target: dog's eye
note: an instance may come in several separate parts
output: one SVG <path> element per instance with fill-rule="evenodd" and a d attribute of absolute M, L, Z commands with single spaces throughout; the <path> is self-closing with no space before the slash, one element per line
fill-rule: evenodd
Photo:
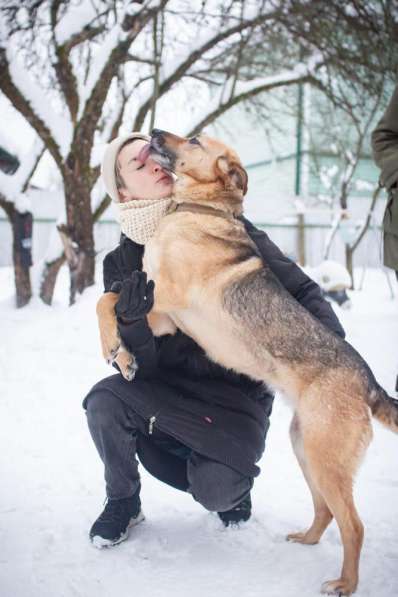
<path fill-rule="evenodd" d="M 189 143 L 195 145 L 200 145 L 200 144 L 199 140 L 195 137 L 191 137 L 193 138 L 189 139 Z"/>

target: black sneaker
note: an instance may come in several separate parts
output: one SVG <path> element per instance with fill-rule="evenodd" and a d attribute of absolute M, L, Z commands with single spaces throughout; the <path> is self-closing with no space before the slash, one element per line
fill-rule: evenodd
<path fill-rule="evenodd" d="M 217 513 L 219 517 L 223 523 L 225 527 L 232 525 L 238 525 L 242 522 L 246 522 L 251 516 L 251 508 L 252 506 L 250 492 L 238 505 L 230 510 L 222 512 Z"/>
<path fill-rule="evenodd" d="M 141 503 L 139 495 L 140 487 L 132 497 L 121 499 L 108 499 L 104 509 L 93 525 L 90 531 L 90 538 L 94 546 L 98 548 L 113 546 L 127 539 L 130 528 L 145 519 L 141 509 Z"/>

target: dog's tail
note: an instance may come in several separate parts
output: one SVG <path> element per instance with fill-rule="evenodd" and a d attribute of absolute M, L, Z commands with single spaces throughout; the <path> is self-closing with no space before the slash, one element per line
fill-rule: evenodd
<path fill-rule="evenodd" d="M 375 387 L 373 387 L 368 395 L 368 399 L 367 401 L 373 415 L 378 421 L 391 430 L 398 433 L 398 400 L 390 397 L 384 389 L 377 384 Z"/>

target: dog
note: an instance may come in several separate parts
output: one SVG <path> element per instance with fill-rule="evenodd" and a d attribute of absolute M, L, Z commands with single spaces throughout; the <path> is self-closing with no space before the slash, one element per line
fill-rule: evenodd
<path fill-rule="evenodd" d="M 313 522 L 307 531 L 289 534 L 288 540 L 305 544 L 316 544 L 334 516 L 338 525 L 344 549 L 343 563 L 340 578 L 323 583 L 321 591 L 330 594 L 349 595 L 357 589 L 359 560 L 364 531 L 353 501 L 353 479 L 372 437 L 371 415 L 393 431 L 398 432 L 398 403 L 381 388 L 361 356 L 345 341 L 329 330 L 297 302 L 280 283 L 260 257 L 240 220 L 243 198 L 247 190 L 247 175 L 236 153 L 219 141 L 206 136 L 188 139 L 155 129 L 150 146 L 150 156 L 178 177 L 174 189 L 175 210 L 163 218 L 154 236 L 146 245 L 142 267 L 155 282 L 155 304 L 147 319 L 155 334 L 174 333 L 178 328 L 195 340 L 216 363 L 261 381 L 286 397 L 294 410 L 290 431 L 293 448 L 311 492 L 315 511 Z M 125 377 L 131 376 L 135 359 L 124 350 L 118 337 L 114 309 L 119 295 L 111 292 L 103 294 L 97 306 L 104 356 L 109 360 L 115 359 Z"/>

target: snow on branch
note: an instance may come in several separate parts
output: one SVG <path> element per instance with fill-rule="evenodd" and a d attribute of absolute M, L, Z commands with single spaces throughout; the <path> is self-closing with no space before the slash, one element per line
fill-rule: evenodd
<path fill-rule="evenodd" d="M 17 211 L 23 213 L 30 210 L 30 201 L 25 193 L 27 184 L 33 174 L 44 151 L 44 145 L 41 139 L 36 138 L 32 146 L 29 150 L 20 160 L 20 165 L 15 174 L 8 175 L 0 171 L 0 194 L 4 196 L 8 202 L 14 204 Z"/>
<path fill-rule="evenodd" d="M 70 3 L 66 13 L 58 23 L 55 28 L 55 38 L 58 44 L 61 45 L 68 43 L 71 39 L 79 34 L 93 22 L 98 15 L 94 5 L 90 0 L 86 0 L 78 3 Z"/>
<path fill-rule="evenodd" d="M 91 139 L 95 131 L 95 122 L 100 118 L 101 110 L 113 78 L 117 73 L 118 67 L 125 62 L 131 45 L 158 11 L 162 10 L 169 0 L 151 0 L 132 15 L 130 10 L 127 15 L 129 22 L 125 19 L 121 25 L 117 24 L 109 32 L 91 68 L 87 85 L 82 92 L 79 114 L 79 120 L 81 124 L 79 128 L 79 138 Z"/>
<path fill-rule="evenodd" d="M 163 69 L 159 83 L 159 89 L 158 98 L 165 94 L 177 82 L 185 75 L 189 73 L 189 69 L 207 53 L 215 47 L 221 42 L 230 38 L 239 33 L 273 19 L 277 11 L 271 12 L 258 12 L 253 18 L 240 21 L 238 24 L 223 30 L 219 28 L 206 28 L 197 38 L 194 44 L 188 46 L 185 52 L 175 57 L 173 61 L 168 61 L 167 66 Z M 137 114 L 133 128 L 139 130 L 151 105 L 152 91 L 149 91 L 147 96 L 143 100 Z"/>
<path fill-rule="evenodd" d="M 291 70 L 267 77 L 257 78 L 250 81 L 237 81 L 234 96 L 249 93 L 259 88 L 271 88 L 293 82 L 295 83 L 313 73 L 315 65 L 319 65 L 323 62 L 323 58 L 318 53 L 316 56 L 316 62 L 312 56 L 308 65 L 300 63 Z"/>
<path fill-rule="evenodd" d="M 35 82 L 20 62 L 18 58 L 16 49 L 12 50 L 13 46 L 9 44 L 6 50 L 6 56 L 8 63 L 10 77 L 14 86 L 20 94 L 29 105 L 34 117 L 45 126 L 51 137 L 57 146 L 61 155 L 65 157 L 69 150 L 72 138 L 72 128 L 70 120 L 61 116 L 54 111 L 50 104 L 49 98 Z M 31 122 L 38 132 L 34 122 Z M 8 98 L 13 101 L 12 97 Z"/>
<path fill-rule="evenodd" d="M 86 83 L 79 79 L 79 95 L 80 99 L 79 104 L 78 121 L 82 117 L 87 101 L 90 97 L 96 84 L 97 84 L 106 66 L 109 62 L 109 58 L 114 49 L 119 45 L 122 40 L 126 38 L 126 33 L 121 29 L 120 25 L 115 25 L 108 33 L 101 46 L 90 67 L 88 77 Z"/>

